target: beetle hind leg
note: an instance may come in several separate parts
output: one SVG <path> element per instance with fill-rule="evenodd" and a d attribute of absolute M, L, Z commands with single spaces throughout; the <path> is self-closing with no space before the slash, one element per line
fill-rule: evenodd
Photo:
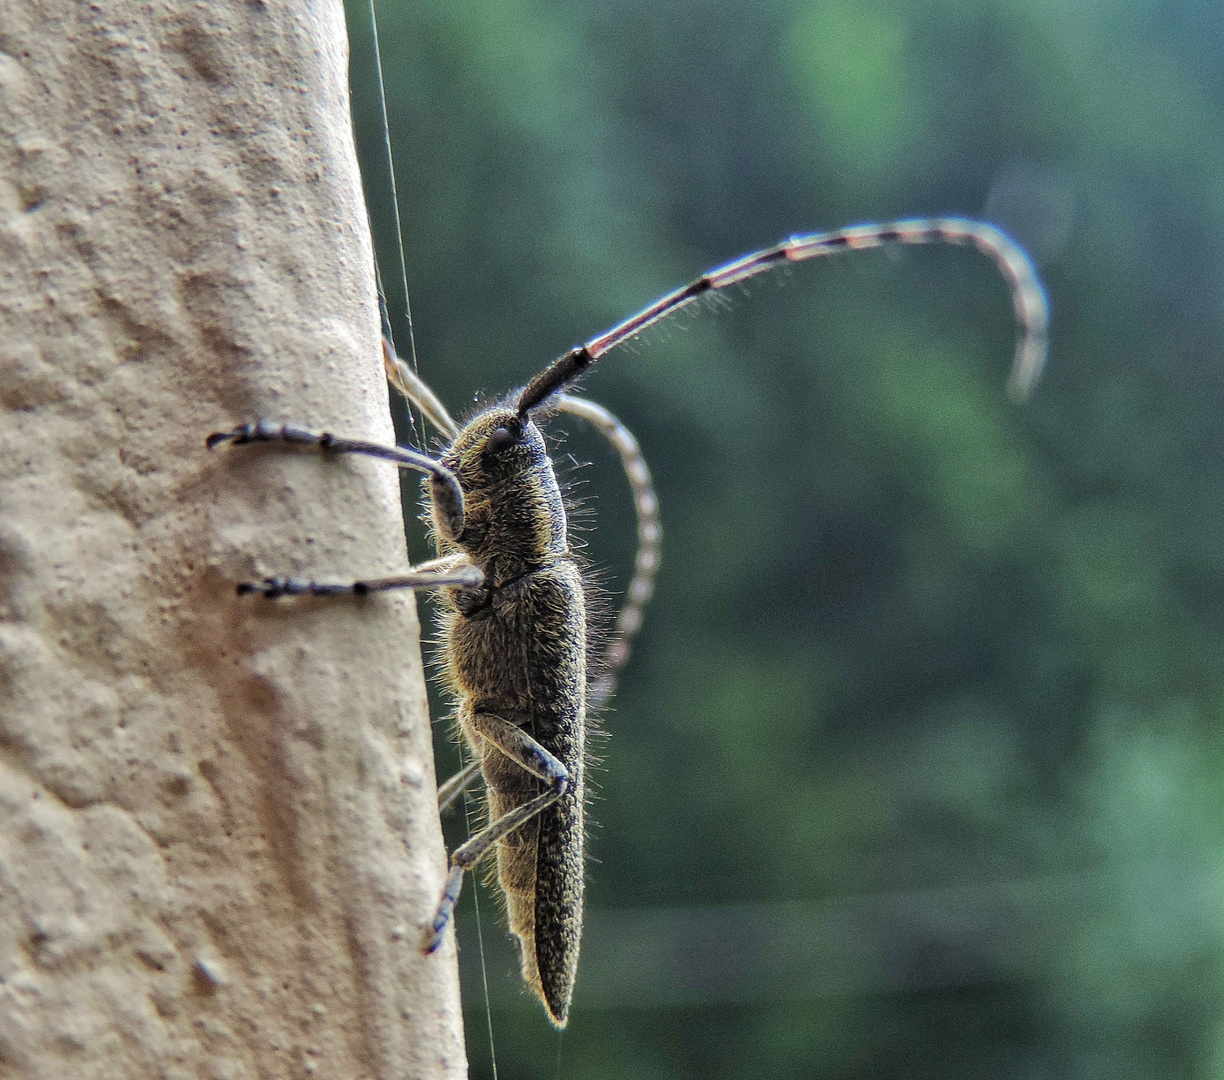
<path fill-rule="evenodd" d="M 500 717 L 486 713 L 477 713 L 471 719 L 472 725 L 493 747 L 547 785 L 543 793 L 510 810 L 481 830 L 452 852 L 447 879 L 435 916 L 426 933 L 422 951 L 428 955 L 439 947 L 461 891 L 463 876 L 496 846 L 497 842 L 525 824 L 564 795 L 570 786 L 570 776 L 563 763 L 520 727 Z"/>

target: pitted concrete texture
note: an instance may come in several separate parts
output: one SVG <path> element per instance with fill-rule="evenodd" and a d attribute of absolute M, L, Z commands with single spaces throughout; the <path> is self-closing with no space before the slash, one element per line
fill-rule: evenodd
<path fill-rule="evenodd" d="M 69 1080 L 326 1077 L 354 1080 L 464 1076 L 453 944 L 428 959 L 418 949 L 445 877 L 412 595 L 324 602 L 235 596 L 235 581 L 282 572 L 334 581 L 395 572 L 407 566 L 394 468 L 269 447 L 204 449 L 205 435 L 261 416 L 391 442 L 368 236 L 349 122 L 344 19 L 340 1 L 6 0 L 0 11 L 0 1076 Z"/>

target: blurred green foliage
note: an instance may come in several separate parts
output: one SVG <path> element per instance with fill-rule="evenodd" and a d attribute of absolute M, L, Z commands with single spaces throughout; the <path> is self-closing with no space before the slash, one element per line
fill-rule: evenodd
<path fill-rule="evenodd" d="M 963 249 L 919 249 L 825 259 L 755 285 L 723 311 L 684 317 L 600 362 L 585 386 L 634 428 L 655 470 L 667 544 L 657 600 L 607 726 L 592 846 L 588 947 L 569 1031 L 559 1040 L 520 989 L 504 933 L 483 910 L 500 1077 L 1224 1078 L 1224 649 L 1224 66 L 1224 8 L 1212 0 L 999 0 L 693 0 L 689 2 L 518 0 L 381 0 L 380 24 L 421 373 L 454 409 L 523 383 L 549 360 L 707 267 L 792 233 L 915 214 L 990 214 L 1040 253 L 1054 310 L 1052 367 L 1030 406 L 1012 407 L 1002 392 L 1014 334 L 1006 289 L 989 262 Z M 377 243 L 402 352 L 407 344 L 365 0 L 350 0 L 354 104 Z M 627 492 L 608 451 L 575 424 L 556 423 L 600 527 L 582 535 L 615 592 L 633 551 Z M 471 907 L 460 913 L 473 1075 L 490 1073 Z M 440 770 L 455 761 L 440 732 Z"/>

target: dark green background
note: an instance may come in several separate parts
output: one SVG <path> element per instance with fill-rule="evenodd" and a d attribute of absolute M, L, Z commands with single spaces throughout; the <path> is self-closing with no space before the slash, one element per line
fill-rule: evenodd
<path fill-rule="evenodd" d="M 421 372 L 455 412 L 525 381 L 556 355 L 706 268 L 795 232 L 916 214 L 993 214 L 1039 254 L 1054 309 L 1051 369 L 1029 406 L 1011 406 L 1002 392 L 1015 334 L 1006 288 L 988 260 L 960 248 L 846 255 L 780 273 L 601 361 L 585 388 L 633 427 L 652 465 L 663 506 L 666 547 L 657 600 L 607 726 L 592 844 L 587 945 L 569 1030 L 558 1038 L 522 987 L 489 895 L 482 910 L 500 1077 L 1224 1078 L 1224 775 L 1221 733 L 1224 608 L 1224 6 L 1217 1 L 727 0 L 720 2 L 382 1 L 379 14 Z M 401 349 L 407 351 L 365 0 L 350 0 L 355 106 L 376 235 Z M 614 460 L 572 420 L 562 455 L 595 463 L 575 475 L 599 525 L 584 536 L 615 590 L 631 557 L 630 502 Z M 491 1075 L 471 892 L 459 917 L 472 1075 Z M 440 723 L 440 770 L 454 760 Z"/>

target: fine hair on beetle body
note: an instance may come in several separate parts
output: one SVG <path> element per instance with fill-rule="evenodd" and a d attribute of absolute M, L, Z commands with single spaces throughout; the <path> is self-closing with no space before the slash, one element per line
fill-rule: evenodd
<path fill-rule="evenodd" d="M 994 226 L 962 218 L 909 220 L 799 236 L 712 270 L 554 361 L 524 387 L 459 424 L 384 337 L 384 361 L 389 380 L 447 442 L 437 458 L 407 445 L 390 447 L 262 420 L 209 436 L 206 444 L 268 442 L 367 455 L 422 472 L 436 558 L 393 577 L 336 584 L 278 576 L 239 584 L 236 591 L 265 597 L 359 595 L 404 588 L 439 590 L 442 666 L 471 763 L 439 787 L 439 807 L 446 808 L 476 777 L 483 777 L 487 815 L 482 828 L 452 852 L 445 888 L 421 941 L 424 952 L 436 951 L 452 918 L 464 874 L 494 849 L 510 929 L 519 942 L 523 977 L 559 1028 L 567 1023 L 577 971 L 583 911 L 589 712 L 608 700 L 650 598 L 659 561 L 658 508 L 648 467 L 631 432 L 601 406 L 566 393 L 598 358 L 695 300 L 780 266 L 838 252 L 894 244 L 967 243 L 993 259 L 1010 286 L 1020 334 L 1008 389 L 1018 401 L 1028 396 L 1045 362 L 1048 309 L 1043 289 L 1025 252 Z M 588 663 L 591 604 L 557 476 L 538 422 L 558 411 L 591 423 L 615 448 L 633 492 L 639 548 L 626 598 L 597 664 Z"/>

